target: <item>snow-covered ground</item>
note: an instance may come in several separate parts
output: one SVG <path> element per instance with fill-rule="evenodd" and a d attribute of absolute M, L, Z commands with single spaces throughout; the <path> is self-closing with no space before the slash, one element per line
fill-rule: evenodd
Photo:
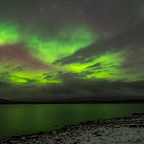
<path fill-rule="evenodd" d="M 53 144 L 144 144 L 144 116 L 135 116 L 131 117 L 123 118 L 118 118 L 100 121 L 98 121 L 88 122 L 67 128 L 64 128 L 58 131 L 54 131 L 49 133 L 45 133 L 29 135 L 25 136 L 18 137 L 14 137 L 6 140 L 1 141 L 2 144 Z"/>

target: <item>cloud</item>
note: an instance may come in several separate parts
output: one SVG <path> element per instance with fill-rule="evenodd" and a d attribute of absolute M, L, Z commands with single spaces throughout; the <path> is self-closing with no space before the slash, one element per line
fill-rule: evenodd
<path fill-rule="evenodd" d="M 55 8 L 53 8 L 54 2 L 43 0 L 34 2 L 30 0 L 28 3 L 22 2 L 13 3 L 10 1 L 0 1 L 0 7 L 1 11 L 0 18 L 2 22 L 0 25 L 0 84 L 1 87 L 0 92 L 3 96 L 10 98 L 35 99 L 54 99 L 78 97 L 97 98 L 101 96 L 104 98 L 119 96 L 135 96 L 144 94 L 143 88 L 144 82 L 143 64 L 144 60 L 144 52 L 143 48 L 144 44 L 144 19 L 143 10 L 144 2 L 141 0 L 138 2 L 134 0 L 119 0 L 115 1 L 89 0 L 72 2 L 62 1 L 55 1 Z"/>
<path fill-rule="evenodd" d="M 143 42 L 144 36 L 144 22 L 141 22 L 141 23 L 134 25 L 134 26 L 127 30 L 122 33 L 116 35 L 112 37 L 110 37 L 106 39 L 101 39 L 98 41 L 82 49 L 78 50 L 72 55 L 68 57 L 67 57 L 55 62 L 56 63 L 67 64 L 76 62 L 85 63 L 85 60 L 89 58 L 91 60 L 93 60 L 93 57 L 96 56 L 100 57 L 99 56 L 104 54 L 107 52 L 112 52 L 112 53 L 121 51 L 130 46 L 136 46 L 134 47 L 138 49 L 142 47 L 143 47 L 144 41 Z"/>
<path fill-rule="evenodd" d="M 30 55 L 29 50 L 24 44 L 14 44 L 12 45 L 8 45 L 0 46 L 0 56 L 1 56 L 0 58 L 1 62 L 13 62 L 20 66 L 22 66 L 24 68 L 33 70 L 35 69 L 40 70 L 38 69 L 42 70 L 45 69 L 50 70 L 54 70 L 55 68 L 46 64 L 35 58 Z"/>

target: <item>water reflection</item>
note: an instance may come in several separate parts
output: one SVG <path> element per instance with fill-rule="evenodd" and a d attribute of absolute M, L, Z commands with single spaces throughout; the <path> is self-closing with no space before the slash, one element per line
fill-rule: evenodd
<path fill-rule="evenodd" d="M 139 112 L 142 113 L 144 112 L 144 104 L 46 104 L 40 105 L 0 105 L 0 139 L 9 137 L 15 134 L 20 135 L 33 133 L 40 132 L 45 132 L 56 129 L 61 128 L 66 125 L 69 125 L 78 124 L 81 122 L 85 122 L 89 120 L 98 120 L 111 118 L 118 117 L 130 116 L 133 113 Z"/>

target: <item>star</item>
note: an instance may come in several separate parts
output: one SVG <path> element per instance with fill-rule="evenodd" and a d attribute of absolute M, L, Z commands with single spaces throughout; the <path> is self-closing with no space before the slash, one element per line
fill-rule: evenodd
<path fill-rule="evenodd" d="M 40 8 L 40 11 L 44 11 L 44 9 L 42 8 Z"/>
<path fill-rule="evenodd" d="M 29 26 L 31 26 L 30 22 L 28 25 Z"/>
<path fill-rule="evenodd" d="M 57 8 L 55 7 L 57 6 L 52 6 L 53 9 Z"/>
<path fill-rule="evenodd" d="M 79 9 L 79 14 L 81 14 L 82 13 Z"/>

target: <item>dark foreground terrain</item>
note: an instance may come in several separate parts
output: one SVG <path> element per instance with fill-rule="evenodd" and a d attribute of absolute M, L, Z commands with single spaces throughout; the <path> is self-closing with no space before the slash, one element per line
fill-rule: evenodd
<path fill-rule="evenodd" d="M 134 103 L 144 103 L 144 100 L 142 99 L 138 99 L 128 100 L 128 99 L 126 100 L 122 100 L 124 99 L 120 100 L 119 99 L 111 100 L 100 100 L 102 99 L 98 100 L 82 100 L 84 101 L 78 100 L 70 100 L 72 101 L 67 100 L 51 101 L 15 101 L 4 99 L 0 99 L 0 104 L 106 104 L 115 103 L 113 104 L 120 103 L 130 103 L 128 104 L 132 103 L 136 104 Z"/>
<path fill-rule="evenodd" d="M 84 123 L 80 123 L 79 125 L 66 127 L 60 130 L 54 131 L 47 133 L 41 133 L 29 135 L 21 136 L 14 136 L 8 139 L 0 141 L 1 144 L 116 144 L 132 144 L 136 143 L 139 144 L 143 144 L 144 142 L 144 115 L 134 114 L 135 115 L 131 117 L 121 118 L 117 118 L 100 121 L 91 121 Z"/>

